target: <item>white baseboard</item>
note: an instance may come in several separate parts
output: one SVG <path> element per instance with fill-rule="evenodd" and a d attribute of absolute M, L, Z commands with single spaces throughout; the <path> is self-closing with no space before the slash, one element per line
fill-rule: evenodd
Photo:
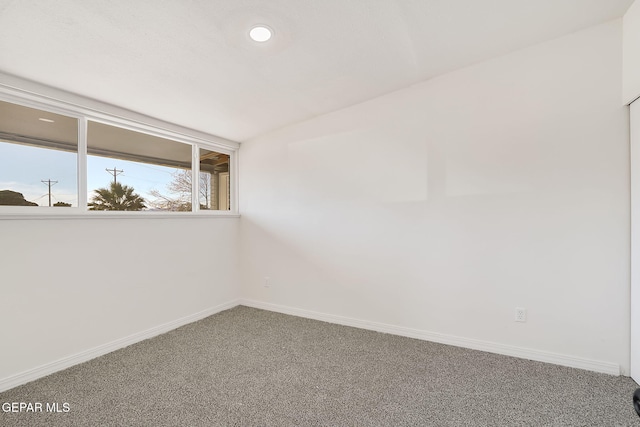
<path fill-rule="evenodd" d="M 228 302 L 157 326 L 99 346 L 57 360 L 0 380 L 0 392 L 4 391 L 76 365 L 125 347 L 167 332 L 190 323 L 197 321 L 222 311 L 235 307 L 239 304 L 239 300 L 233 300 Z"/>
<path fill-rule="evenodd" d="M 483 351 L 537 361 L 613 375 L 621 375 L 620 365 L 613 363 L 597 361 L 530 349 L 449 335 L 334 315 L 246 299 L 231 301 L 111 342 L 52 362 L 0 380 L 0 392 L 7 390 L 125 347 L 172 330 L 184 325 L 197 321 L 222 311 L 241 305 L 307 318 L 364 329 Z"/>
<path fill-rule="evenodd" d="M 362 320 L 284 306 L 248 299 L 242 299 L 238 302 L 242 305 L 316 320 L 397 335 L 482 351 L 575 368 L 613 375 L 617 376 L 621 374 L 621 368 L 619 364 L 592 360 L 559 354 L 532 349 L 449 335 L 421 330 Z"/>

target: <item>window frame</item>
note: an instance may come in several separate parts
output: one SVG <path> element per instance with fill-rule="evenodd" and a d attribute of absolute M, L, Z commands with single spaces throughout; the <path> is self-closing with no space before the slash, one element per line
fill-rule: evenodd
<path fill-rule="evenodd" d="M 224 217 L 238 217 L 238 155 L 239 143 L 195 131 L 152 118 L 142 119 L 134 118 L 138 113 L 122 110 L 115 114 L 108 111 L 109 107 L 97 109 L 87 107 L 55 98 L 6 86 L 0 83 L 0 100 L 22 106 L 71 117 L 78 121 L 77 176 L 78 206 L 64 208 L 43 206 L 35 207 L 9 206 L 0 206 L 0 219 L 41 219 L 58 218 L 62 219 L 91 218 L 170 218 L 201 217 L 205 218 Z M 99 123 L 170 140 L 191 146 L 192 173 L 194 177 L 198 177 L 200 172 L 200 148 L 229 155 L 230 203 L 230 210 L 200 210 L 199 201 L 199 179 L 192 179 L 192 212 L 151 211 L 92 211 L 88 209 L 87 140 L 89 121 Z M 97 101 L 89 101 L 95 105 Z"/>

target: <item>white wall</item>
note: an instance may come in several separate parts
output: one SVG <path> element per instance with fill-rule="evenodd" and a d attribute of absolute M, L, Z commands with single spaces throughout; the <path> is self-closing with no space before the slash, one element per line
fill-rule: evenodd
<path fill-rule="evenodd" d="M 16 375 L 111 343 L 237 299 L 237 218 L 224 218 L 140 219 L 12 220 L 0 220 L 0 247 L 1 273 L 0 322 L 3 326 L 0 360 L 0 380 L 9 380 Z"/>
<path fill-rule="evenodd" d="M 628 104 L 640 96 L 640 1 L 635 1 L 627 11 L 623 19 L 623 101 Z"/>
<path fill-rule="evenodd" d="M 274 132 L 243 144 L 240 153 L 242 291 L 245 303 L 376 327 L 389 326 L 410 334 L 487 349 L 610 372 L 629 369 L 629 181 L 628 112 L 620 104 L 622 65 L 622 21 L 618 20 L 469 67 L 379 98 Z M 514 309 L 518 306 L 528 309 L 528 322 L 514 323 Z M 270 277 L 271 287 L 262 287 L 264 276 Z"/>

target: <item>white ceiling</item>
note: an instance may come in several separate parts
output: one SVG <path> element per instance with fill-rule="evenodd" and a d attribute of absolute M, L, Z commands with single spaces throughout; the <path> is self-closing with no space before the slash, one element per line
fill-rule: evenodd
<path fill-rule="evenodd" d="M 622 16 L 634 0 L 161 0 L 0 0 L 0 70 L 197 130 L 238 141 L 246 140 L 265 132 L 324 113 L 330 112 L 483 60 Z M 274 28 L 275 36 L 268 42 L 260 45 L 247 38 L 250 27 L 259 22 Z"/>

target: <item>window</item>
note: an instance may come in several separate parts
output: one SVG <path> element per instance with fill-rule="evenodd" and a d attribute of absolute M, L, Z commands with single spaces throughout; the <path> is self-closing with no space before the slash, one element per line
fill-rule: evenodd
<path fill-rule="evenodd" d="M 78 206 L 77 173 L 78 131 L 78 119 L 37 109 L 0 101 L 0 206 L 49 207 L 65 207 Z"/>
<path fill-rule="evenodd" d="M 35 101 L 24 102 L 30 107 L 0 100 L 0 214 L 18 212 L 27 214 L 37 207 L 66 207 L 65 212 L 95 216 L 97 211 L 176 212 L 230 212 L 235 209 L 232 194 L 232 162 L 236 147 L 212 143 L 200 138 L 172 132 L 102 114 L 95 118 L 90 114 L 72 111 L 66 117 L 59 108 L 33 108 Z M 40 212 L 60 213 L 60 209 L 40 209 Z"/>
<path fill-rule="evenodd" d="M 192 211 L 192 146 L 187 144 L 109 125 L 90 121 L 88 125 L 87 152 L 88 201 L 90 210 L 131 210 Z"/>
<path fill-rule="evenodd" d="M 199 191 L 200 209 L 207 210 L 230 210 L 229 166 L 230 159 L 228 155 L 205 149 L 200 149 L 200 186 Z"/>

